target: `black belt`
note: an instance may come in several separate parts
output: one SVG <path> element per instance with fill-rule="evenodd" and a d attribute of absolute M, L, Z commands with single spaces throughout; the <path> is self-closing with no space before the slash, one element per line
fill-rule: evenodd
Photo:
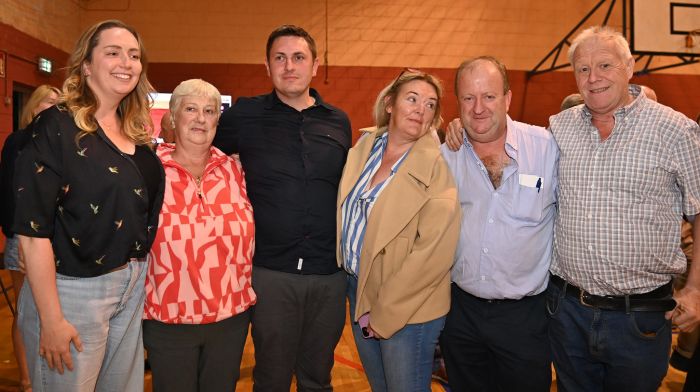
<path fill-rule="evenodd" d="M 673 292 L 672 283 L 670 282 L 652 291 L 645 293 L 620 296 L 600 296 L 591 294 L 577 287 L 570 284 L 560 277 L 555 275 L 551 275 L 550 283 L 555 285 L 569 296 L 578 300 L 582 305 L 595 308 L 606 310 L 627 311 L 667 311 L 675 309 L 676 303 L 672 296 Z"/>
<path fill-rule="evenodd" d="M 455 283 L 451 283 L 466 296 L 477 301 L 482 302 L 494 304 L 503 303 L 513 303 L 522 301 L 534 298 L 541 296 L 545 294 L 545 292 L 530 296 L 525 296 L 521 298 L 517 299 L 508 298 L 496 299 L 489 299 L 476 296 L 464 290 Z"/>

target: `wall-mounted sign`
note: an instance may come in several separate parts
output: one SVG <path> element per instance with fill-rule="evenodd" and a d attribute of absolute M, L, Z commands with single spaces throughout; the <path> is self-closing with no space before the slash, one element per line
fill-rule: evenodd
<path fill-rule="evenodd" d="M 39 57 L 37 62 L 38 68 L 39 71 L 43 73 L 49 74 L 53 73 L 52 72 L 53 65 L 51 60 L 43 57 Z"/>

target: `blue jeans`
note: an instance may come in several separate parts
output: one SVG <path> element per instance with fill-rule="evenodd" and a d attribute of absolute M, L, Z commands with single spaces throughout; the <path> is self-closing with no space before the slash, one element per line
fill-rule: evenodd
<path fill-rule="evenodd" d="M 4 258 L 3 260 L 5 269 L 10 270 L 19 271 L 19 239 L 17 235 L 13 235 L 13 236 L 6 238 L 4 254 Z"/>
<path fill-rule="evenodd" d="M 40 322 L 31 289 L 29 284 L 23 285 L 19 300 L 19 317 L 18 322 L 23 334 L 29 371 L 34 392 L 126 391 L 143 391 L 144 357 L 141 322 L 143 314 L 146 262 L 130 261 L 125 268 L 98 277 L 84 278 L 69 277 L 57 274 L 56 281 L 59 299 L 65 319 L 77 329 L 83 345 L 83 351 L 79 353 L 71 342 L 70 349 L 74 367 L 72 371 L 65 369 L 62 375 L 48 367 L 47 363 L 39 356 Z"/>
<path fill-rule="evenodd" d="M 445 316 L 425 323 L 409 324 L 387 339 L 365 339 L 357 322 L 352 321 L 352 330 L 354 338 L 363 367 L 373 392 L 422 392 L 431 390 L 431 379 L 434 351 L 445 322 Z M 348 276 L 348 296 L 351 318 L 354 317 L 356 300 L 357 282 L 356 277 Z"/>
<path fill-rule="evenodd" d="M 550 284 L 547 293 L 547 310 L 551 317 L 549 335 L 551 344 L 559 391 L 617 391 L 651 392 L 657 390 L 667 372 L 671 337 L 671 322 L 664 317 L 664 312 L 642 312 L 608 311 L 582 305 L 577 299 L 564 295 L 561 289 L 554 284 Z"/>

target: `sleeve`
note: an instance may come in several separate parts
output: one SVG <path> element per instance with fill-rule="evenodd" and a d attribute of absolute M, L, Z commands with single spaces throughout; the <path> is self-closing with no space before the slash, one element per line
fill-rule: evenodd
<path fill-rule="evenodd" d="M 227 155 L 238 153 L 238 130 L 236 126 L 236 111 L 241 103 L 240 97 L 237 102 L 231 107 L 225 110 L 221 115 L 215 136 L 212 144 Z"/>
<path fill-rule="evenodd" d="M 25 146 L 17 159 L 14 173 L 13 190 L 16 204 L 13 222 L 12 231 L 18 234 L 33 237 L 51 238 L 53 234 L 57 202 L 61 190 L 63 163 L 61 148 L 62 140 L 62 134 L 56 112 L 44 113 L 35 120 L 32 137 Z"/>
<path fill-rule="evenodd" d="M 677 182 L 682 194 L 682 201 L 683 214 L 690 217 L 700 213 L 700 128 L 697 123 L 687 120 L 691 123 L 684 131 L 676 146 L 671 149 L 675 166 L 677 169 Z"/>
<path fill-rule="evenodd" d="M 370 312 L 371 326 L 382 336 L 388 338 L 407 324 L 410 318 L 432 295 L 452 267 L 459 236 L 461 217 L 461 210 L 457 196 L 457 191 L 446 164 L 441 159 L 437 164 L 433 177 L 438 180 L 431 184 L 432 196 L 419 212 L 417 237 L 410 252 L 403 262 L 401 268 L 382 284 L 378 294 L 378 300 L 373 306 Z"/>
<path fill-rule="evenodd" d="M 551 142 L 551 147 L 550 147 L 553 151 L 554 157 L 552 169 L 552 187 L 553 199 L 557 206 L 558 211 L 558 196 L 559 180 L 558 176 L 559 172 L 559 165 L 560 151 L 556 143 L 552 137 Z"/>
<path fill-rule="evenodd" d="M 9 229 L 12 222 L 12 207 L 11 209 L 13 195 L 12 190 L 12 171 L 14 166 L 10 161 L 16 159 L 16 151 L 15 143 L 16 133 L 11 133 L 6 139 L 2 149 L 0 161 L 0 207 L 0 224 L 5 230 Z"/>

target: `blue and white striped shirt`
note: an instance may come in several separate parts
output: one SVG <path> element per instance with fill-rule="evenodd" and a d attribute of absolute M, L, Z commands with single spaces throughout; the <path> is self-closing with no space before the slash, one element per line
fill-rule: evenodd
<path fill-rule="evenodd" d="M 380 167 L 382 159 L 388 140 L 388 131 L 375 140 L 372 150 L 357 182 L 341 206 L 342 229 L 341 236 L 341 243 L 344 268 L 349 273 L 356 276 L 359 274 L 359 263 L 367 222 L 373 206 L 381 193 L 389 183 L 410 150 L 403 154 L 391 168 L 391 173 L 388 178 L 373 187 L 369 188 L 372 179 Z"/>

